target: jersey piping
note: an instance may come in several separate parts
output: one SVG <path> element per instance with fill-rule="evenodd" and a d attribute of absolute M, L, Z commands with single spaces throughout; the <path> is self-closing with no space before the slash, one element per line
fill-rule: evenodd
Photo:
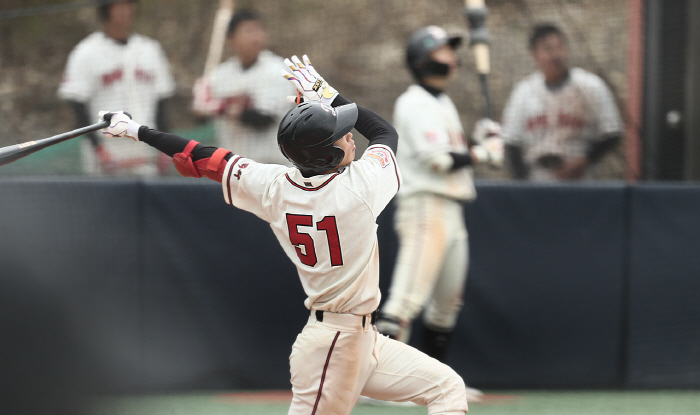
<path fill-rule="evenodd" d="M 330 182 L 337 176 L 342 172 L 337 172 L 322 184 L 316 187 L 308 187 L 302 186 L 297 183 L 292 179 L 290 177 L 288 173 L 285 174 L 286 179 L 293 185 L 298 188 L 305 191 L 315 191 L 320 189 L 324 187 Z"/>

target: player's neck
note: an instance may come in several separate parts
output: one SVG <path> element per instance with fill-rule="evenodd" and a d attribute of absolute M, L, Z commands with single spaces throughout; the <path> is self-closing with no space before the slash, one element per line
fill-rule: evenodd
<path fill-rule="evenodd" d="M 563 71 L 551 74 L 545 74 L 545 83 L 548 88 L 555 89 L 560 87 L 565 84 L 569 77 L 569 70 L 567 69 Z"/>
<path fill-rule="evenodd" d="M 420 80 L 419 84 L 432 93 L 436 91 L 443 93 L 449 81 L 448 77 L 425 77 Z"/>
<path fill-rule="evenodd" d="M 251 56 L 243 56 L 239 55 L 238 57 L 242 68 L 246 70 L 250 68 L 257 62 L 258 58 L 259 55 Z"/>
<path fill-rule="evenodd" d="M 111 38 L 120 43 L 126 43 L 131 33 L 129 28 L 125 28 L 122 26 L 114 24 L 110 24 L 109 22 L 104 25 L 103 30 L 106 36 Z"/>
<path fill-rule="evenodd" d="M 435 97 L 439 97 L 444 92 L 442 89 L 436 88 L 432 86 L 424 84 L 425 83 L 420 82 L 419 85 L 429 93 Z"/>

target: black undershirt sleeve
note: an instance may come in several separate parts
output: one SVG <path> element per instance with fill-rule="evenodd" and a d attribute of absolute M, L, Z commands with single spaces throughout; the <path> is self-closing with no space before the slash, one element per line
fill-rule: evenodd
<path fill-rule="evenodd" d="M 141 126 L 138 132 L 139 140 L 153 147 L 171 157 L 182 152 L 191 140 L 171 133 L 167 133 L 151 129 L 146 126 Z M 218 147 L 210 146 L 205 146 L 201 144 L 197 144 L 192 152 L 192 160 L 195 161 L 206 158 L 211 157 Z M 233 153 L 229 153 L 224 159 L 229 160 Z"/>
<path fill-rule="evenodd" d="M 270 126 L 274 123 L 274 117 L 259 110 L 255 109 L 247 109 L 242 111 L 239 117 L 240 122 L 250 127 L 255 129 L 260 130 L 264 129 Z"/>
<path fill-rule="evenodd" d="M 170 131 L 170 120 L 166 108 L 166 99 L 162 99 L 157 102 L 156 115 L 156 122 L 158 130 L 163 131 Z"/>
<path fill-rule="evenodd" d="M 608 152 L 617 146 L 617 144 L 621 141 L 622 137 L 619 133 L 615 133 L 606 136 L 601 140 L 591 145 L 586 154 L 588 159 L 592 164 L 598 161 Z"/>
<path fill-rule="evenodd" d="M 469 166 L 473 164 L 473 161 L 469 153 L 457 153 L 451 152 L 449 153 L 453 160 L 453 165 L 450 170 L 452 171 L 457 170 L 461 168 Z"/>
<path fill-rule="evenodd" d="M 388 146 L 395 154 L 398 142 L 398 134 L 391 124 L 380 116 L 372 111 L 358 105 L 358 119 L 355 125 L 356 130 L 369 140 L 370 144 L 382 144 Z M 178 153 L 182 152 L 187 145 L 191 140 L 185 138 L 172 133 L 168 133 L 151 129 L 146 126 L 141 126 L 139 130 L 139 140 L 153 147 L 171 157 Z M 218 147 L 208 146 L 204 146 L 198 143 L 192 151 L 193 161 L 209 157 L 218 149 Z M 352 102 L 339 95 L 337 96 L 332 105 L 335 107 L 347 104 Z M 230 159 L 231 153 L 225 157 L 226 160 Z"/>
<path fill-rule="evenodd" d="M 528 175 L 528 169 L 524 161 L 521 147 L 509 144 L 506 144 L 505 149 L 505 153 L 512 176 L 517 179 L 526 179 Z"/>
<path fill-rule="evenodd" d="M 69 101 L 70 104 L 75 114 L 77 123 L 81 127 L 87 125 L 93 124 L 89 115 L 88 109 L 86 104 L 81 102 L 73 101 Z M 94 132 L 86 135 L 86 136 L 90 141 L 94 149 L 101 144 L 101 138 L 98 132 Z"/>
<path fill-rule="evenodd" d="M 368 139 L 369 145 L 380 144 L 388 146 L 396 155 L 398 143 L 398 134 L 393 126 L 386 120 L 371 110 L 358 105 L 358 118 L 355 125 L 355 129 L 361 134 Z M 351 103 L 351 101 L 339 94 L 333 101 L 332 106 L 335 107 Z"/>

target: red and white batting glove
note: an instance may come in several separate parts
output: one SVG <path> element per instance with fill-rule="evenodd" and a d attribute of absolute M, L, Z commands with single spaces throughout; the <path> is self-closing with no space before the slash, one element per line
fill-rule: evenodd
<path fill-rule="evenodd" d="M 138 131 L 141 125 L 133 121 L 128 113 L 121 111 L 116 112 L 104 111 L 100 111 L 98 115 L 100 121 L 106 120 L 110 120 L 110 125 L 102 130 L 102 134 L 108 137 L 126 137 L 139 142 Z"/>
<path fill-rule="evenodd" d="M 320 76 L 311 63 L 307 55 L 303 55 L 303 63 L 296 55 L 289 59 L 285 59 L 285 63 L 291 71 L 291 74 L 283 70 L 281 72 L 282 76 L 293 84 L 301 94 L 306 101 L 319 101 L 325 104 L 330 105 L 339 92 L 332 87 Z M 295 101 L 297 97 L 287 97 L 288 100 Z"/>

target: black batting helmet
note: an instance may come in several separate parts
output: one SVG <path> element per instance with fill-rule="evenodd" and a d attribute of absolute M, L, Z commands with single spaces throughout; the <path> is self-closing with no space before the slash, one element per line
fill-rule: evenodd
<path fill-rule="evenodd" d="M 277 136 L 279 148 L 286 158 L 302 171 L 315 174 L 323 173 L 338 166 L 345 156 L 344 150 L 333 143 L 352 130 L 358 117 L 358 111 L 355 103 L 339 106 L 334 108 L 319 102 L 305 102 L 298 105 L 287 113 L 280 123 Z"/>
<path fill-rule="evenodd" d="M 426 76 L 435 75 L 447 75 L 449 71 L 448 65 L 431 60 L 429 55 L 433 51 L 448 43 L 454 50 L 462 43 L 462 37 L 458 36 L 449 36 L 443 28 L 433 25 L 417 29 L 409 38 L 406 50 L 406 62 L 411 72 L 416 79 L 420 79 Z"/>

